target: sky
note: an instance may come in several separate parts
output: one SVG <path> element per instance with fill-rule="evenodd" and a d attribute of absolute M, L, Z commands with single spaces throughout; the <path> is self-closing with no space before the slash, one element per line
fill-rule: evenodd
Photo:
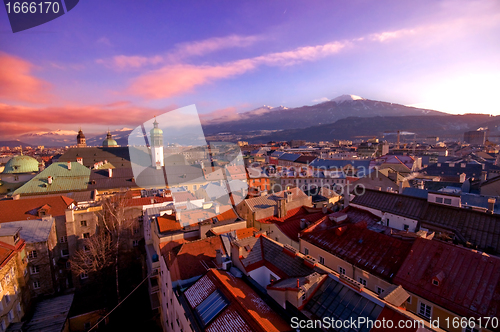
<path fill-rule="evenodd" d="M 265 105 L 295 107 L 310 105 L 345 94 L 458 114 L 481 113 L 500 115 L 498 88 L 500 84 L 500 2 L 496 0 L 424 0 L 420 1 L 362 0 L 311 1 L 283 0 L 266 1 L 114 0 L 82 0 L 74 9 L 55 20 L 22 32 L 12 33 L 5 10 L 0 7 L 0 139 L 18 138 L 27 133 L 60 130 L 74 132 L 81 128 L 87 133 L 101 133 L 108 129 L 132 128 L 153 117 L 173 109 L 195 104 L 203 120 L 232 115 Z"/>

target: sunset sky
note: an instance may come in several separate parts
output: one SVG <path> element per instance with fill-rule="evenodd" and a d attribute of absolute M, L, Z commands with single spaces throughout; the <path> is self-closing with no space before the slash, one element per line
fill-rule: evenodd
<path fill-rule="evenodd" d="M 357 1 L 233 0 L 229 1 L 147 0 L 82 0 L 72 11 L 53 21 L 28 30 L 12 34 L 5 9 L 0 9 L 0 138 L 18 138 L 22 133 L 57 130 L 77 130 L 81 126 L 87 133 L 99 133 L 106 129 L 132 128 L 155 115 L 179 107 L 195 104 L 205 118 L 251 110 L 262 105 L 294 107 L 313 104 L 345 94 L 354 94 L 369 99 L 385 101 L 455 113 L 487 113 L 500 115 L 499 97 L 500 75 L 500 0 L 439 1 L 433 0 L 411 1 Z"/>

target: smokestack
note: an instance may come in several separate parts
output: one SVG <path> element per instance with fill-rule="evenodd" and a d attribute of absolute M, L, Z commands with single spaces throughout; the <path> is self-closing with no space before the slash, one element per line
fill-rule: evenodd
<path fill-rule="evenodd" d="M 278 209 L 277 213 L 277 217 L 279 218 L 283 218 L 285 217 L 287 212 L 286 209 L 286 198 L 284 199 L 281 198 L 277 200 L 277 209 Z"/>
<path fill-rule="evenodd" d="M 222 265 L 222 253 L 220 249 L 216 249 L 216 262 L 218 266 Z"/>
<path fill-rule="evenodd" d="M 488 199 L 488 212 L 490 213 L 494 213 L 494 209 L 496 202 L 496 198 L 492 197 L 491 197 L 489 198 Z"/>
<path fill-rule="evenodd" d="M 348 190 L 344 196 L 344 208 L 348 207 L 350 203 L 350 192 L 349 194 Z"/>
<path fill-rule="evenodd" d="M 70 170 L 71 170 L 71 163 L 69 160 L 67 163 L 67 169 Z"/>
<path fill-rule="evenodd" d="M 113 177 L 113 171 L 110 167 L 108 170 L 108 177 L 111 178 Z"/>

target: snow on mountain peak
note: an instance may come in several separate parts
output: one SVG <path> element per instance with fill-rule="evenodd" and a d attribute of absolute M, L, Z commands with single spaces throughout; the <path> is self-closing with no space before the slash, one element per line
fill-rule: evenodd
<path fill-rule="evenodd" d="M 347 101 L 361 100 L 365 100 L 365 99 L 359 96 L 355 95 L 349 95 L 345 94 L 347 95 L 342 95 L 331 100 L 339 103 Z"/>

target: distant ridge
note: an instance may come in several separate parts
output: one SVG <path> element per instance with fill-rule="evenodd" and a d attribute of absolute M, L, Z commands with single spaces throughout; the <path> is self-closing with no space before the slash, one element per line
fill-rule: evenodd
<path fill-rule="evenodd" d="M 250 111 L 236 114 L 224 119 L 224 117 L 202 121 L 204 132 L 209 135 L 215 135 L 219 133 L 228 133 L 235 134 L 247 132 L 266 130 L 281 130 L 298 129 L 332 123 L 344 118 L 355 116 L 356 117 L 391 116 L 415 116 L 446 115 L 446 113 L 385 102 L 366 99 L 355 95 L 342 95 L 334 99 L 310 106 L 305 106 L 294 108 L 264 106 Z"/>

